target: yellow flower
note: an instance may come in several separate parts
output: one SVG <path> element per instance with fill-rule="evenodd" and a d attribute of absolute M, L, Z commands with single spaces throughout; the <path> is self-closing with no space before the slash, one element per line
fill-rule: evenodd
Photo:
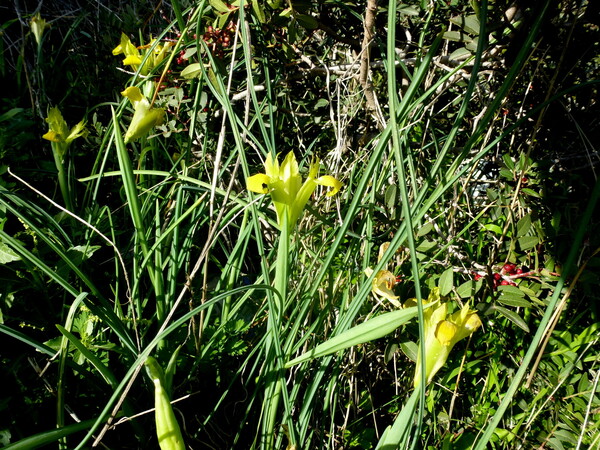
<path fill-rule="evenodd" d="M 147 98 L 143 95 L 138 87 L 134 86 L 130 86 L 125 90 L 120 93 L 130 100 L 134 108 L 134 115 L 126 133 L 124 139 L 125 143 L 138 139 L 146 134 L 153 127 L 162 123 L 164 116 L 164 110 L 160 108 L 152 108 Z"/>
<path fill-rule="evenodd" d="M 476 312 L 471 310 L 467 304 L 460 310 L 450 315 L 447 314 L 448 304 L 441 302 L 438 288 L 434 288 L 431 293 L 427 302 L 433 305 L 424 311 L 425 344 L 426 359 L 425 363 L 427 384 L 431 382 L 434 376 L 444 365 L 452 349 L 457 342 L 469 336 L 482 325 L 481 321 Z M 419 346 L 418 356 L 413 386 L 417 387 L 421 381 L 421 355 Z M 413 306 L 416 300 L 411 298 L 404 306 Z"/>
<path fill-rule="evenodd" d="M 49 28 L 49 26 L 43 18 L 42 20 L 40 13 L 38 12 L 31 18 L 30 25 L 31 30 L 34 35 L 36 41 L 39 47 L 41 42 L 43 34 L 46 28 Z"/>
<path fill-rule="evenodd" d="M 132 66 L 132 68 L 141 74 L 146 75 L 161 63 L 174 44 L 169 42 L 164 44 L 160 44 L 154 45 L 157 39 L 152 39 L 149 44 L 141 47 L 136 47 L 131 41 L 128 36 L 122 33 L 120 44 L 112 50 L 113 55 L 125 54 L 123 64 Z M 145 58 L 146 59 L 143 65 L 141 65 Z M 143 54 L 138 50 L 143 50 Z M 148 51 L 153 53 L 148 55 Z"/>
<path fill-rule="evenodd" d="M 49 131 L 41 137 L 45 139 L 58 144 L 57 149 L 62 157 L 73 140 L 80 137 L 84 137 L 88 134 L 85 128 L 85 123 L 82 121 L 75 125 L 69 130 L 67 124 L 58 108 L 54 106 L 49 112 L 46 121 L 49 125 Z"/>
<path fill-rule="evenodd" d="M 394 294 L 393 289 L 397 278 L 388 270 L 380 270 L 376 275 L 372 282 L 372 292 L 377 296 L 383 297 L 391 302 L 396 307 L 400 308 L 401 304 L 397 300 L 399 297 Z M 364 272 L 368 278 L 374 271 L 370 268 L 366 268 Z"/>
<path fill-rule="evenodd" d="M 337 179 L 328 175 L 317 177 L 319 169 L 319 163 L 318 159 L 310 165 L 309 174 L 303 184 L 298 168 L 298 164 L 293 152 L 289 152 L 280 166 L 276 158 L 269 154 L 265 163 L 265 172 L 246 178 L 247 189 L 253 192 L 264 194 L 270 193 L 277 213 L 278 222 L 281 227 L 286 219 L 289 232 L 293 229 L 308 200 L 318 185 L 328 186 L 332 188 L 326 196 L 333 196 L 341 189 L 342 185 Z"/>

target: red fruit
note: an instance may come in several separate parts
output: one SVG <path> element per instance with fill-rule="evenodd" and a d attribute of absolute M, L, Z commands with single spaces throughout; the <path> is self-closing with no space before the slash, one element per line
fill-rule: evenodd
<path fill-rule="evenodd" d="M 475 273 L 474 276 L 474 280 L 477 281 L 481 279 L 482 277 L 483 276 L 477 273 Z"/>
<path fill-rule="evenodd" d="M 519 269 L 516 269 L 515 273 L 518 274 L 518 275 L 523 273 L 523 270 L 521 268 L 517 268 Z"/>
<path fill-rule="evenodd" d="M 507 263 L 503 266 L 503 270 L 507 273 L 512 274 L 514 273 L 516 269 L 516 265 L 511 263 Z"/>
<path fill-rule="evenodd" d="M 500 284 L 501 285 L 505 286 L 506 285 L 510 285 L 511 283 L 510 281 L 503 279 Z"/>
<path fill-rule="evenodd" d="M 495 273 L 494 276 L 494 280 L 499 281 L 501 278 L 501 274 L 497 273 Z"/>

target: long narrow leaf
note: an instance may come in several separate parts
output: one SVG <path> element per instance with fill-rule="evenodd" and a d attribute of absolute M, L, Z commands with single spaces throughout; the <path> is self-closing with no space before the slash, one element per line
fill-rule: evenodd
<path fill-rule="evenodd" d="M 288 368 L 307 360 L 322 357 L 350 347 L 372 341 L 385 336 L 389 334 L 416 316 L 418 311 L 416 306 L 400 310 L 382 314 L 372 319 L 368 320 L 337 335 L 300 356 L 286 363 L 285 367 Z"/>

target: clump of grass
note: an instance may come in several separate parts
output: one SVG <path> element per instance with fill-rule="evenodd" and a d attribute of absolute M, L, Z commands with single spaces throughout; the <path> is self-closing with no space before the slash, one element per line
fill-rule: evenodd
<path fill-rule="evenodd" d="M 585 61 L 559 83 L 567 56 L 546 45 L 550 26 L 567 46 L 582 32 L 589 7 L 573 4 L 559 12 L 544 1 L 539 10 L 505 8 L 495 2 L 467 5 L 333 2 L 303 7 L 275 2 L 175 2 L 143 23 L 135 10 L 117 9 L 124 21 L 98 51 L 111 58 L 101 103 L 90 90 L 87 139 L 74 142 L 65 158 L 59 201 L 53 160 L 22 165 L 11 147 L 0 180 L 0 249 L 3 280 L 0 332 L 22 347 L 1 357 L 14 374 L 7 410 L 16 411 L 1 436 L 16 449 L 58 442 L 61 448 L 147 445 L 234 448 L 488 448 L 536 445 L 586 447 L 597 445 L 596 354 L 598 316 L 584 305 L 594 294 L 597 238 L 588 232 L 598 221 L 595 212 L 599 187 L 593 175 L 596 153 L 588 147 L 589 164 L 568 172 L 562 163 L 549 164 L 549 122 L 559 105 L 576 104 L 598 84 L 584 73 L 594 60 Z M 23 98 L 52 98 L 65 111 L 81 109 L 48 85 L 38 84 L 0 116 L 0 127 L 23 119 Z M 86 98 L 85 70 L 98 63 L 73 54 L 83 63 L 65 73 L 78 98 Z M 483 325 L 459 343 L 449 328 L 467 326 L 463 311 Z M 451 342 L 453 347 L 431 377 L 425 368 L 434 350 Z M 83 11 L 62 36 L 64 45 L 83 39 L 75 30 L 90 19 Z M 109 55 L 118 43 L 148 43 L 144 48 L 129 47 L 124 56 L 140 58 L 122 67 L 122 57 Z M 434 331 L 423 299 L 436 298 L 435 311 L 443 311 Z M 34 430 L 22 421 L 35 408 L 47 416 Z M 596 128 L 573 123 L 585 143 Z M 566 183 L 586 194 L 584 202 L 559 187 Z M 323 195 L 334 180 L 344 187 L 333 197 Z M 38 65 L 35 79 L 44 80 L 51 65 Z M 303 195 L 301 184 L 307 177 L 316 195 Z M 557 400 L 569 413 L 558 415 L 549 398 Z M 52 27 L 35 46 L 53 42 Z M 58 58 L 62 49 L 52 47 L 44 58 Z M 289 155 L 280 174 L 273 163 Z M 176 440 L 155 435 L 173 429 Z M 22 49 L 34 42 L 23 35 Z"/>

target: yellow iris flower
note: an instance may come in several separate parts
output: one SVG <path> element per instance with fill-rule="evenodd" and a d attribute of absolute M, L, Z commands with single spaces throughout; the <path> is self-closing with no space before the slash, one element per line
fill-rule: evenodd
<path fill-rule="evenodd" d="M 319 169 L 319 160 L 314 161 L 310 166 L 308 175 L 304 183 L 298 169 L 298 164 L 293 152 L 289 152 L 281 165 L 270 153 L 265 163 L 265 173 L 256 174 L 246 179 L 247 189 L 253 192 L 263 194 L 270 193 L 275 207 L 280 228 L 287 221 L 288 231 L 292 231 L 308 200 L 318 185 L 328 186 L 332 188 L 326 196 L 333 196 L 341 189 L 342 185 L 337 179 L 328 175 L 317 177 Z"/>
<path fill-rule="evenodd" d="M 59 153 L 60 158 L 64 157 L 67 149 L 71 142 L 77 138 L 86 136 L 87 132 L 84 121 L 79 122 L 69 130 L 68 126 L 57 106 L 50 110 L 46 119 L 45 119 L 49 126 L 49 131 L 42 136 L 45 139 L 57 144 L 56 149 Z"/>
<path fill-rule="evenodd" d="M 37 44 L 41 46 L 42 37 L 45 29 L 51 26 L 42 18 L 39 12 L 32 16 L 30 23 L 31 30 L 34 35 Z"/>
<path fill-rule="evenodd" d="M 125 54 L 123 64 L 131 66 L 142 75 L 146 75 L 149 73 L 162 62 L 174 44 L 170 42 L 163 44 L 154 45 L 157 39 L 152 39 L 148 45 L 137 47 L 132 43 L 128 36 L 122 32 L 120 44 L 112 50 L 113 55 Z M 146 57 L 146 60 L 142 66 L 142 62 Z M 150 55 L 146 54 L 151 51 Z"/>
<path fill-rule="evenodd" d="M 164 110 L 161 108 L 152 108 L 147 98 L 141 92 L 137 86 L 131 86 L 120 93 L 129 99 L 134 107 L 134 115 L 126 133 L 124 138 L 125 144 L 144 136 L 153 127 L 162 123 L 164 116 Z"/>
<path fill-rule="evenodd" d="M 470 309 L 466 304 L 462 309 L 448 316 L 448 304 L 441 302 L 438 288 L 434 288 L 429 296 L 427 303 L 433 304 L 424 311 L 424 323 L 426 359 L 425 364 L 427 385 L 431 382 L 434 376 L 444 365 L 452 349 L 457 342 L 469 336 L 483 324 L 475 311 Z M 421 353 L 419 349 L 414 382 L 414 386 L 418 387 L 421 381 Z M 417 302 L 414 298 L 405 303 L 405 307 L 412 306 Z"/>
<path fill-rule="evenodd" d="M 372 291 L 376 296 L 385 298 L 396 307 L 400 308 L 401 304 L 396 300 L 400 297 L 394 294 L 393 289 L 396 282 L 396 277 L 389 270 L 380 270 L 376 275 L 372 282 Z M 369 267 L 364 270 L 367 277 L 370 277 L 373 272 L 373 270 Z"/>

